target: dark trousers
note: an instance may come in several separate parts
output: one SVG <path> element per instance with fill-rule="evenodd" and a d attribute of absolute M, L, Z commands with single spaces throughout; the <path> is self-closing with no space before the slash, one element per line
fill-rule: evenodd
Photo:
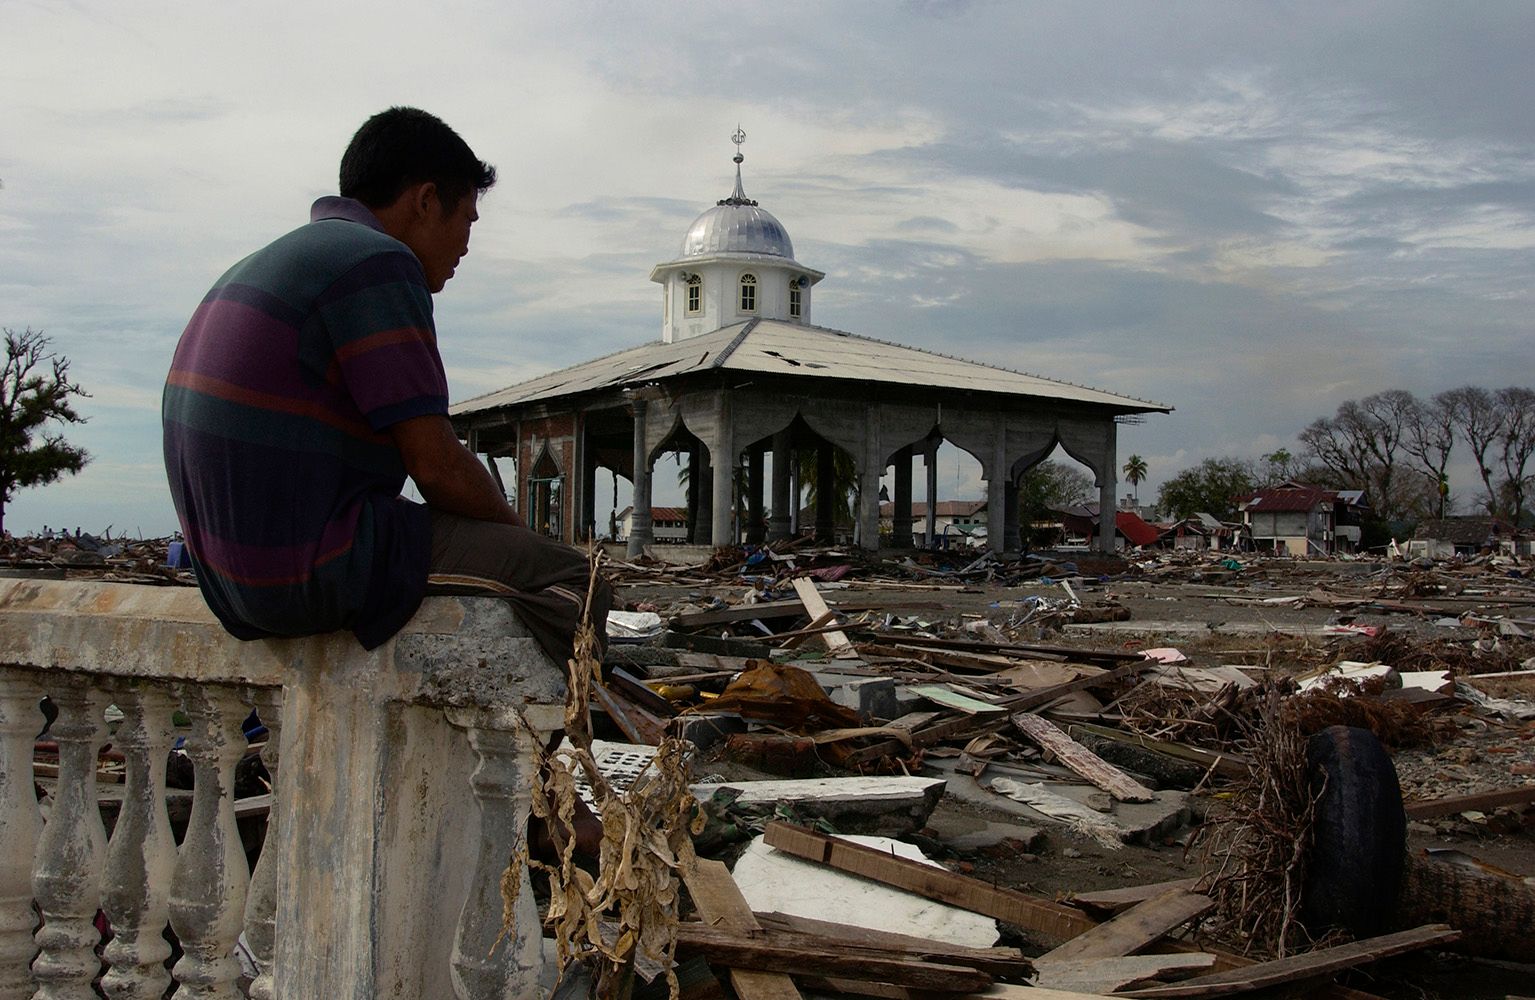
<path fill-rule="evenodd" d="M 510 602 L 541 647 L 561 666 L 573 655 L 573 635 L 584 614 L 589 582 L 589 564 L 585 552 L 522 527 L 456 516 L 432 510 L 432 546 L 427 593 L 477 593 L 498 596 Z M 614 597 L 606 581 L 599 579 L 593 597 L 592 617 L 601 651 L 606 649 L 606 618 Z"/>

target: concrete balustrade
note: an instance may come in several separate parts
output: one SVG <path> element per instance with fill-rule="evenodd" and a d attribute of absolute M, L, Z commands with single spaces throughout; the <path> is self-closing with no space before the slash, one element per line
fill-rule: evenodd
<path fill-rule="evenodd" d="M 248 995 L 260 998 L 488 998 L 537 996 L 543 976 L 540 930 L 530 891 L 520 893 L 514 927 L 502 940 L 501 876 L 525 835 L 538 748 L 561 725 L 565 679 L 503 602 L 489 598 L 431 598 L 398 636 L 370 654 L 345 634 L 240 643 L 221 630 L 194 589 L 0 579 L 0 998 L 91 998 L 95 981 L 110 998 L 159 998 L 176 982 L 178 997 L 239 998 L 238 938 L 261 967 Z M 263 761 L 275 779 L 273 803 L 257 868 L 250 872 L 238 825 L 233 773 L 248 748 L 240 726 L 253 707 L 269 730 Z M 183 839 L 177 846 L 167 805 L 166 758 L 181 736 L 197 779 Z M 108 742 L 123 758 L 122 796 L 109 840 L 99 807 L 98 754 Z M 33 744 L 46 723 L 39 702 L 46 694 L 58 711 L 45 737 L 59 746 L 58 773 L 40 804 L 33 781 Z M 168 924 L 183 951 L 171 970 Z M 113 931 L 101 954 L 100 912 Z M 109 728 L 108 705 L 123 715 Z"/>

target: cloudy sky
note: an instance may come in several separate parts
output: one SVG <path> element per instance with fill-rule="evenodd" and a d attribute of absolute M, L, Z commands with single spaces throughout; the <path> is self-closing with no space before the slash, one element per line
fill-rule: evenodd
<path fill-rule="evenodd" d="M 500 171 L 465 263 L 437 303 L 439 334 L 456 400 L 658 336 L 661 298 L 647 271 L 674 254 L 691 219 L 730 191 L 733 129 L 747 130 L 746 190 L 788 227 L 800 261 L 828 273 L 815 298 L 816 323 L 1169 403 L 1177 411 L 1122 430 L 1119 448 L 1149 461 L 1142 495 L 1200 458 L 1270 452 L 1343 401 L 1395 386 L 1426 394 L 1465 383 L 1530 385 L 1535 247 L 1535 4 L 1372 3 L 674 2 L 399 2 L 234 4 L 127 0 L 0 0 L 0 326 L 46 330 L 89 392 L 89 424 L 71 434 L 95 456 L 86 473 L 13 500 L 5 527 L 18 532 L 58 525 L 162 535 L 175 528 L 160 462 L 158 400 L 177 335 L 209 284 L 233 261 L 305 220 L 311 199 L 333 191 L 339 155 L 360 121 L 389 104 L 417 104 L 443 117 Z M 980 491 L 973 472 L 957 461 L 945 492 Z"/>

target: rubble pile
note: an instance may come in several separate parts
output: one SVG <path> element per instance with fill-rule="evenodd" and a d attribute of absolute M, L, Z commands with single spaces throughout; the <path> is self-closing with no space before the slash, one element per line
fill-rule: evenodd
<path fill-rule="evenodd" d="M 1424 919 L 1353 939 L 1345 931 L 1303 927 L 1295 890 L 1305 871 L 1281 872 L 1277 898 L 1253 881 L 1236 907 L 1232 881 L 1214 878 L 1251 837 L 1226 840 L 1221 851 L 1188 850 L 1189 877 L 1139 885 L 1129 864 L 1121 888 L 1029 892 L 1041 844 L 1061 843 L 1060 857 L 1112 859 L 1124 851 L 1181 849 L 1238 812 L 1253 789 L 1300 788 L 1297 807 L 1267 849 L 1305 845 L 1312 801 L 1255 733 L 1285 732 L 1290 761 L 1309 736 L 1340 724 L 1370 731 L 1407 764 L 1401 785 L 1414 834 L 1497 831 L 1529 841 L 1535 832 L 1535 770 L 1516 767 L 1535 746 L 1535 645 L 1524 634 L 1535 604 L 1527 566 L 1490 560 L 1425 567 L 1177 555 L 1142 562 L 915 553 L 885 560 L 803 543 L 717 551 L 703 566 L 641 558 L 612 566 L 629 608 L 615 616 L 602 693 L 592 699 L 596 731 L 630 752 L 675 735 L 690 741 L 704 822 L 695 849 L 735 867 L 682 872 L 693 907 L 678 927 L 681 995 L 966 995 L 1044 986 L 1079 996 L 1220 996 L 1330 978 L 1358 964 L 1457 941 L 1455 921 Z M 1496 731 L 1516 751 L 1473 783 L 1451 769 L 1466 732 Z M 1221 621 L 1142 621 L 1169 592 Z M 1512 928 L 1502 956 L 1535 959 Z M 980 809 L 987 819 L 956 827 L 954 808 Z M 1369 996 L 1341 986 L 1315 986 L 1316 995 Z"/>
<path fill-rule="evenodd" d="M 47 531 L 40 535 L 16 537 L 0 534 L 0 574 L 30 576 L 54 579 L 74 579 L 146 584 L 196 586 L 188 565 L 180 560 L 179 536 L 150 539 L 130 539 L 125 536 L 113 538 L 109 528 L 98 536 L 76 530 L 72 533 Z"/>

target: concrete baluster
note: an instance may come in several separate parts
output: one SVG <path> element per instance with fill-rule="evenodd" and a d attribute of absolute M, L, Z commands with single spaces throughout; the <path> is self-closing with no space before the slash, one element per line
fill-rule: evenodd
<path fill-rule="evenodd" d="M 186 706 L 193 725 L 187 749 L 193 761 L 195 788 L 191 813 L 173 876 L 169 918 L 185 953 L 172 970 L 180 987 L 176 995 L 214 1000 L 243 1000 L 235 984 L 241 969 L 233 954 L 240 930 L 250 876 L 234 813 L 234 769 L 247 747 L 240 725 L 249 711 L 233 688 L 206 685 L 186 689 Z"/>
<path fill-rule="evenodd" d="M 272 965 L 275 953 L 278 850 L 278 824 L 280 796 L 276 793 L 281 726 L 281 689 L 261 689 L 253 694 L 259 717 L 268 730 L 267 742 L 260 756 L 269 773 L 274 787 L 273 804 L 269 811 L 262 851 L 252 875 L 244 912 L 245 940 L 261 972 L 250 986 L 250 1000 L 272 1000 L 274 993 Z"/>
<path fill-rule="evenodd" d="M 31 881 L 35 851 L 42 826 L 32 774 L 33 743 L 44 721 L 37 705 L 42 693 L 26 676 L 0 672 L 0 1000 L 23 1000 L 32 996 L 36 984 L 29 969 L 35 950 L 32 936 L 36 921 L 32 905 L 33 893 Z"/>
<path fill-rule="evenodd" d="M 96 770 L 98 751 L 105 738 L 105 696 L 86 687 L 87 679 L 74 677 L 52 694 L 59 713 L 49 733 L 59 746 L 59 773 L 50 814 L 38 843 L 33 875 L 33 892 L 44 922 L 35 937 L 39 952 L 32 969 L 39 983 L 35 1000 L 95 1000 L 91 983 L 101 968 L 95 949 L 101 937 L 94 921 L 100 906 L 100 882 L 107 840 L 97 801 Z"/>
<path fill-rule="evenodd" d="M 164 964 L 172 950 L 163 933 L 168 920 L 168 892 L 176 860 L 176 848 L 166 808 L 165 772 L 173 738 L 173 713 L 177 703 L 166 687 L 135 686 L 116 699 L 124 714 L 113 743 L 125 755 L 126 773 L 122 805 L 108 845 L 101 903 L 115 934 L 103 953 L 110 967 L 100 986 L 111 1000 L 159 1000 L 172 979 Z"/>
<path fill-rule="evenodd" d="M 515 913 L 515 926 L 498 945 L 503 907 L 499 883 L 511 857 L 525 842 L 538 749 L 532 733 L 513 716 L 505 721 L 471 717 L 469 713 L 450 713 L 449 720 L 465 728 L 478 762 L 470 778 L 481 821 L 480 850 L 475 873 L 459 919 L 452 957 L 452 981 L 458 1000 L 485 1000 L 538 995 L 542 951 L 541 928 L 524 864 L 519 875 L 522 884 Z"/>

